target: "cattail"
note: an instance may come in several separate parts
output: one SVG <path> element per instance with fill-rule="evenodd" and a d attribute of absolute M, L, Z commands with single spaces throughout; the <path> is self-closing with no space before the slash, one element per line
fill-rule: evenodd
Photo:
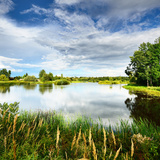
<path fill-rule="evenodd" d="M 89 142 L 90 148 L 92 143 L 91 138 L 92 138 L 91 133 L 91 129 L 90 127 L 89 134 Z"/>
<path fill-rule="evenodd" d="M 92 139 L 93 148 L 93 152 L 94 160 L 97 160 L 96 148 L 93 140 Z"/>
<path fill-rule="evenodd" d="M 118 158 L 119 153 L 122 148 L 122 144 L 119 149 L 118 149 L 114 158 L 114 160 L 116 160 L 117 156 Z"/>
<path fill-rule="evenodd" d="M 73 139 L 71 147 L 71 152 L 76 141 L 76 132 L 75 135 Z"/>
<path fill-rule="evenodd" d="M 115 147 L 116 145 L 116 141 L 114 133 L 112 129 L 111 128 L 112 134 L 112 136 Z"/>
<path fill-rule="evenodd" d="M 131 157 L 133 157 L 134 151 L 134 144 L 132 138 L 131 140 Z"/>
<path fill-rule="evenodd" d="M 58 148 L 59 136 L 60 135 L 59 126 L 57 128 L 57 137 L 56 144 L 56 148 Z"/>

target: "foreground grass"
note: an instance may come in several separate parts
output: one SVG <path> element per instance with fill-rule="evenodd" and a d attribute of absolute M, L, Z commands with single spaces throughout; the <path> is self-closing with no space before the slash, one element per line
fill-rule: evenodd
<path fill-rule="evenodd" d="M 146 121 L 133 122 L 132 124 L 122 121 L 120 125 L 114 127 L 114 132 L 111 126 L 105 128 L 102 124 L 94 123 L 91 119 L 84 117 L 79 117 L 73 121 L 65 121 L 65 118 L 61 115 L 54 112 L 39 112 L 35 113 L 25 112 L 18 113 L 18 103 L 10 104 L 5 103 L 2 105 L 0 105 L 1 109 L 0 114 L 0 159 L 6 160 L 11 159 L 28 159 L 47 159 L 82 159 L 80 158 L 97 160 L 102 159 L 121 159 L 126 159 L 124 160 L 133 159 L 155 159 L 160 159 L 160 127 L 156 127 Z"/>
<path fill-rule="evenodd" d="M 132 92 L 141 92 L 142 94 L 146 94 L 150 96 L 160 97 L 160 87 L 154 87 L 140 86 L 135 85 L 131 84 L 129 84 L 122 87 L 125 87 L 123 88 L 130 90 Z"/>

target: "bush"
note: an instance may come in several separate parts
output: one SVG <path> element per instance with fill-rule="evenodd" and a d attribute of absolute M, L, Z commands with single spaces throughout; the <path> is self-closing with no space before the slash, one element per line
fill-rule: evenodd
<path fill-rule="evenodd" d="M 60 80 L 55 81 L 55 83 L 53 84 L 58 85 L 67 85 L 71 83 L 65 79 Z"/>
<path fill-rule="evenodd" d="M 2 75 L 4 74 L 0 75 L 0 81 L 8 81 L 10 79 L 8 78 L 4 75 Z"/>
<path fill-rule="evenodd" d="M 37 80 L 38 79 L 34 76 L 28 76 L 24 78 L 24 81 L 31 81 L 36 82 Z"/>

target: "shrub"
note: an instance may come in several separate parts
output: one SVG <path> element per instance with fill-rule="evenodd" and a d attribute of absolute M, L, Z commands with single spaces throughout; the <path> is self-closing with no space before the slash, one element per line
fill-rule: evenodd
<path fill-rule="evenodd" d="M 71 83 L 65 79 L 60 80 L 55 81 L 55 83 L 53 84 L 58 85 L 67 85 Z"/>
<path fill-rule="evenodd" d="M 10 79 L 6 77 L 7 76 L 3 74 L 1 75 L 0 76 L 0 81 L 8 81 Z"/>
<path fill-rule="evenodd" d="M 24 78 L 24 81 L 31 81 L 36 82 L 37 80 L 38 79 L 34 76 L 28 76 Z"/>

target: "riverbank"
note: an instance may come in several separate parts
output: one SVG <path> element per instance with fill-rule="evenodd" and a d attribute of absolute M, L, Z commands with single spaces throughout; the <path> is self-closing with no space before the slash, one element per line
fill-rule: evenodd
<path fill-rule="evenodd" d="M 129 84 L 124 86 L 122 86 L 126 89 L 127 89 L 132 92 L 139 92 L 146 95 L 154 97 L 160 97 L 160 87 L 154 87 L 140 86 L 133 84 Z"/>
<path fill-rule="evenodd" d="M 110 81 L 107 80 L 103 81 L 99 81 L 98 84 L 109 84 L 107 85 L 112 84 L 128 84 L 130 82 L 128 81 Z"/>
<path fill-rule="evenodd" d="M 55 112 L 39 112 L 35 113 L 25 112 L 18 113 L 18 103 L 12 104 L 8 109 L 9 105 L 5 103 L 6 104 L 1 105 L 0 128 L 0 140 L 2 145 L 0 145 L 0 156 L 2 160 L 13 159 L 77 159 L 75 160 L 83 158 L 97 160 L 106 159 L 160 159 L 160 127 L 149 124 L 145 121 L 136 122 L 135 120 L 131 125 L 127 122 L 121 121 L 120 125 L 116 126 L 112 126 L 104 127 L 101 123 L 92 121 L 92 119 L 84 117 L 79 117 L 75 120 L 66 121 L 63 115 Z"/>

